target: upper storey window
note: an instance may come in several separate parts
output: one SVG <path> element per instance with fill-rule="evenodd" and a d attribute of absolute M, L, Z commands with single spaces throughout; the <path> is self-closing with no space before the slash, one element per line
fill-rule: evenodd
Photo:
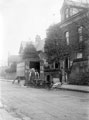
<path fill-rule="evenodd" d="M 74 8 L 70 8 L 70 16 L 71 16 L 78 13 L 80 11 L 78 9 Z"/>
<path fill-rule="evenodd" d="M 68 30 L 65 34 L 67 45 L 69 45 L 69 33 Z"/>
<path fill-rule="evenodd" d="M 78 33 L 81 34 L 82 34 L 83 27 L 81 25 L 78 29 Z"/>
<path fill-rule="evenodd" d="M 82 37 L 83 27 L 81 25 L 78 29 L 79 39 L 80 42 L 83 41 L 83 35 Z"/>
<path fill-rule="evenodd" d="M 74 15 L 78 13 L 80 10 L 81 12 L 81 9 L 73 8 L 66 8 L 65 11 L 65 19 L 69 18 L 69 17 Z"/>
<path fill-rule="evenodd" d="M 67 8 L 65 12 L 65 18 L 68 18 L 69 16 L 69 9 Z"/>

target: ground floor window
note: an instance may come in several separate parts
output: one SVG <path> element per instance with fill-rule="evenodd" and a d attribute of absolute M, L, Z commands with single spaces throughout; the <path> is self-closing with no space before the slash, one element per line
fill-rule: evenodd
<path fill-rule="evenodd" d="M 55 69 L 60 68 L 60 64 L 57 63 L 59 62 L 55 62 Z"/>
<path fill-rule="evenodd" d="M 65 69 L 68 69 L 69 66 L 68 61 L 68 57 L 66 57 L 65 60 Z"/>

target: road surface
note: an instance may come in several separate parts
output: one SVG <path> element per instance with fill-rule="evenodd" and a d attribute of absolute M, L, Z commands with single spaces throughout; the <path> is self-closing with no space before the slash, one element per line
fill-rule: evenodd
<path fill-rule="evenodd" d="M 2 81 L 1 79 L 0 83 L 1 87 L 1 97 L 0 99 L 3 104 L 4 104 L 4 108 L 13 116 L 22 120 L 89 120 L 89 93 L 76 92 L 72 91 L 54 90 L 40 89 L 34 88 L 28 87 L 30 88 L 22 87 L 16 84 L 12 84 L 10 81 L 8 82 L 4 80 Z"/>

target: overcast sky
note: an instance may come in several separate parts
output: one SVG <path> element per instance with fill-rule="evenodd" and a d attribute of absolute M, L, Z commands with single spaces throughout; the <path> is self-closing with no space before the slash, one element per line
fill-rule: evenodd
<path fill-rule="evenodd" d="M 8 52 L 11 54 L 18 54 L 19 49 L 21 41 L 28 41 L 29 39 L 33 41 L 36 35 L 39 34 L 43 40 L 43 38 L 45 38 L 46 29 L 52 24 L 55 23 L 60 22 L 60 9 L 64 0 L 0 0 L 0 59 L 4 60 L 7 58 Z"/>
<path fill-rule="evenodd" d="M 34 40 L 35 36 L 35 35 L 39 34 L 43 40 L 44 36 L 45 37 L 46 30 L 49 26 L 49 25 L 60 21 L 60 9 L 62 5 L 63 0 L 0 0 L 0 57 L 1 57 L 0 59 L 6 59 L 9 51 L 10 54 L 17 54 L 20 46 L 21 41 L 28 41 L 29 39 Z"/>

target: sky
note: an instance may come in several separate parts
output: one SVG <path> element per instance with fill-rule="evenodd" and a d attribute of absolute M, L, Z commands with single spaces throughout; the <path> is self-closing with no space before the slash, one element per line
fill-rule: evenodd
<path fill-rule="evenodd" d="M 29 40 L 34 41 L 34 39 L 37 34 L 41 36 L 42 39 L 44 39 L 46 35 L 46 30 L 50 25 L 55 23 L 60 22 L 61 18 L 60 14 L 60 10 L 62 6 L 64 0 L 0 0 L 0 61 L 3 62 L 7 60 L 8 54 L 13 55 L 18 53 L 20 46 L 21 41 L 27 41 Z"/>
<path fill-rule="evenodd" d="M 42 39 L 45 38 L 46 34 L 46 29 L 52 24 L 57 23 L 55 22 L 60 22 L 60 9 L 62 5 L 63 1 L 64 0 L 0 0 L 0 60 L 6 60 L 9 53 L 10 54 L 18 54 L 19 49 L 21 41 L 27 41 L 29 40 L 34 41 L 34 39 L 37 34 L 41 36 Z"/>

